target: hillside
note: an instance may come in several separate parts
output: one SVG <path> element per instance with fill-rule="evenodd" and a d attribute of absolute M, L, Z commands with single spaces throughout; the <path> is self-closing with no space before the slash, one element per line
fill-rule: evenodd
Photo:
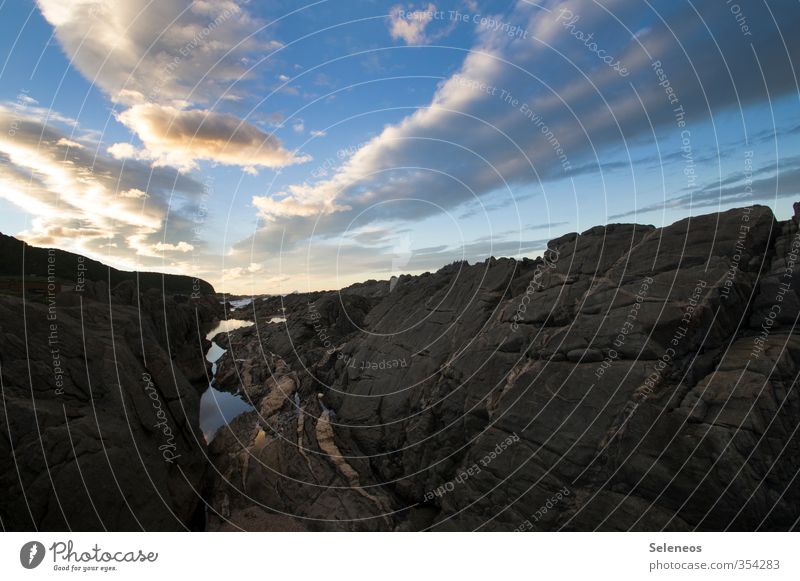
<path fill-rule="evenodd" d="M 136 283 L 141 291 L 153 289 L 172 294 L 176 293 L 189 294 L 196 292 L 203 294 L 213 294 L 215 288 L 205 281 L 182 275 L 165 275 L 154 272 L 138 272 L 122 271 L 92 259 L 61 250 L 35 247 L 13 237 L 0 233 L 0 277 L 9 277 L 23 279 L 33 277 L 46 277 L 51 274 L 61 281 L 76 283 L 81 275 L 87 280 L 96 281 L 104 281 L 111 289 L 128 280 Z"/>
<path fill-rule="evenodd" d="M 196 280 L 197 287 L 206 291 L 192 295 L 195 282 L 191 277 L 123 272 L 74 254 L 31 247 L 5 235 L 0 240 L 0 274 L 11 282 L 23 279 L 28 290 L 39 277 L 46 276 L 50 256 L 59 280 L 77 282 L 78 267 L 85 265 L 79 288 L 46 294 L 46 300 L 24 300 L 19 292 L 0 293 L 0 384 L 3 393 L 0 426 L 0 531 L 182 530 L 203 528 L 203 504 L 198 494 L 206 474 L 205 443 L 198 426 L 199 393 L 208 386 L 208 366 L 204 356 L 210 345 L 204 336 L 224 313 L 209 283 Z"/>

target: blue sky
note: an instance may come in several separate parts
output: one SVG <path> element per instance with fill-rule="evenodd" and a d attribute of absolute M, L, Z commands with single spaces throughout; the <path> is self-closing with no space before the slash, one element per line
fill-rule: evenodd
<path fill-rule="evenodd" d="M 784 219 L 800 196 L 800 112 L 796 68 L 800 7 L 794 2 L 571 1 L 323 2 L 309 3 L 184 0 L 142 1 L 81 0 L 76 2 L 8 0 L 0 5 L 0 230 L 36 244 L 78 251 L 120 267 L 198 274 L 223 291 L 248 294 L 336 288 L 365 279 L 433 270 L 456 259 L 538 255 L 549 238 L 608 222 L 670 223 L 685 216 L 754 203 L 768 204 Z"/>

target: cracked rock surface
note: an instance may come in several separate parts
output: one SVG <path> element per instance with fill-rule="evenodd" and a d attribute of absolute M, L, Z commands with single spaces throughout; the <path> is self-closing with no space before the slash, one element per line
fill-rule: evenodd
<path fill-rule="evenodd" d="M 345 289 L 256 300 L 249 309 L 257 325 L 232 332 L 222 340 L 228 351 L 218 363 L 218 388 L 239 391 L 256 408 L 221 428 L 210 446 L 209 528 L 231 530 L 785 530 L 796 528 L 800 514 L 800 440 L 797 433 L 800 404 L 796 387 L 800 341 L 795 331 L 800 306 L 799 237 L 796 221 L 778 222 L 767 207 L 755 206 L 683 220 L 667 227 L 615 224 L 557 238 L 539 260 L 492 259 L 476 264 L 457 263 L 421 276 L 401 276 L 390 291 L 389 283 L 372 281 Z"/>
<path fill-rule="evenodd" d="M 79 260 L 93 263 L 83 288 L 57 293 L 52 300 L 46 295 L 0 296 L 0 386 L 2 393 L 0 416 L 0 520 L 3 530 L 87 531 L 108 530 L 184 530 L 202 527 L 203 502 L 199 495 L 207 469 L 205 444 L 198 426 L 199 387 L 208 385 L 208 369 L 203 355 L 210 345 L 203 337 L 223 312 L 213 293 L 191 298 L 192 279 L 148 274 L 142 277 L 138 289 L 131 273 L 123 273 L 59 250 L 56 259 L 62 272 L 74 272 Z M 46 272 L 47 250 L 27 248 L 29 263 L 25 274 Z M 125 277 L 110 290 L 106 281 Z M 206 292 L 211 286 L 199 280 Z"/>

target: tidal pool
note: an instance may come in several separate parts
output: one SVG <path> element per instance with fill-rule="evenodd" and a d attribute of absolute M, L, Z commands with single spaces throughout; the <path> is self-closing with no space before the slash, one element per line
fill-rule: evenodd
<path fill-rule="evenodd" d="M 250 321 L 238 319 L 226 319 L 219 322 L 217 326 L 206 335 L 206 340 L 212 340 L 221 333 L 226 332 L 230 332 L 237 329 L 252 326 L 254 323 Z"/>
<path fill-rule="evenodd" d="M 206 360 L 212 364 L 212 379 L 207 389 L 201 396 L 199 420 L 200 426 L 207 443 L 211 442 L 218 429 L 228 423 L 241 414 L 255 409 L 236 394 L 218 390 L 214 386 L 214 376 L 217 370 L 217 363 L 226 351 L 211 339 L 222 333 L 253 325 L 252 321 L 229 319 L 223 321 L 208 334 L 207 339 L 212 341 L 212 345 L 206 355 Z"/>

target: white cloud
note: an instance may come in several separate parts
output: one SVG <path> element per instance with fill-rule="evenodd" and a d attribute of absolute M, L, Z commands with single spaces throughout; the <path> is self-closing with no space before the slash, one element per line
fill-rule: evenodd
<path fill-rule="evenodd" d="M 251 54 L 264 55 L 281 46 L 276 40 L 262 40 L 259 30 L 263 24 L 245 9 L 246 1 L 170 0 L 128 0 L 121 2 L 110 0 L 78 0 L 66 4 L 61 0 L 36 0 L 45 18 L 54 28 L 56 37 L 78 71 L 108 94 L 113 101 L 127 108 L 118 115 L 119 119 L 143 141 L 145 148 L 138 151 L 132 144 L 116 143 L 107 150 L 116 158 L 152 160 L 158 165 L 171 164 L 184 170 L 194 168 L 200 160 L 243 166 L 252 173 L 258 167 L 280 167 L 305 160 L 284 150 L 276 138 L 235 117 L 203 107 L 207 103 L 234 102 L 246 97 L 248 74 L 245 63 Z"/>
<path fill-rule="evenodd" d="M 429 24 L 433 19 L 436 8 L 434 4 L 429 3 L 426 8 L 414 11 L 413 7 L 405 8 L 400 5 L 392 7 L 389 14 L 389 32 L 391 37 L 396 40 L 402 40 L 407 44 L 422 44 L 427 42 L 426 30 Z"/>
<path fill-rule="evenodd" d="M 129 144 L 116 144 L 108 150 L 116 157 L 146 156 L 154 160 L 157 165 L 172 165 L 184 170 L 195 168 L 200 159 L 228 165 L 243 165 L 254 168 L 261 167 L 279 168 L 287 165 L 307 161 L 310 157 L 296 155 L 283 148 L 277 138 L 233 116 L 205 110 L 183 110 L 172 107 L 152 104 L 135 105 L 117 116 L 119 120 L 138 135 L 144 144 L 146 150 L 137 154 Z"/>
<path fill-rule="evenodd" d="M 131 189 L 120 192 L 120 197 L 139 199 L 143 199 L 149 196 L 143 191 L 137 188 L 131 188 Z"/>
<path fill-rule="evenodd" d="M 252 200 L 253 205 L 257 208 L 261 217 L 268 221 L 274 221 L 279 218 L 286 217 L 309 217 L 351 209 L 346 205 L 341 205 L 335 202 L 336 193 L 333 188 L 302 186 L 295 186 L 289 187 L 289 195 L 279 199 L 266 196 L 254 196 Z"/>
<path fill-rule="evenodd" d="M 167 271 L 188 271 L 188 264 L 162 258 L 164 252 L 187 253 L 195 248 L 187 242 L 192 236 L 192 223 L 184 212 L 191 212 L 193 201 L 202 195 L 203 185 L 173 170 L 159 168 L 151 169 L 136 161 L 121 162 L 83 147 L 75 148 L 71 139 L 33 116 L 20 116 L 20 111 L 0 103 L 0 197 L 33 216 L 30 227 L 17 236 L 34 245 L 58 247 L 98 258 L 124 268 L 158 267 Z M 169 208 L 174 202 L 179 208 Z M 13 136 L 8 132 L 14 126 Z"/>
<path fill-rule="evenodd" d="M 80 143 L 70 139 L 65 138 L 61 138 L 57 143 L 57 145 L 68 147 L 77 148 L 83 148 L 84 146 Z"/>
<path fill-rule="evenodd" d="M 194 250 L 194 246 L 184 241 L 181 241 L 176 244 L 172 244 L 159 242 L 152 247 L 154 251 L 158 253 L 169 252 L 178 252 L 185 253 Z"/>
<path fill-rule="evenodd" d="M 261 24 L 242 8 L 243 3 L 230 1 L 204 2 L 185 0 L 126 0 L 122 2 L 111 0 L 78 0 L 66 3 L 61 0 L 36 0 L 46 20 L 54 27 L 56 37 L 74 64 L 85 77 L 95 82 L 114 100 L 128 105 L 145 102 L 155 102 L 175 105 L 218 98 L 233 81 L 241 79 L 247 72 L 239 60 L 254 51 L 269 49 L 271 45 L 257 40 L 252 35 Z"/>
<path fill-rule="evenodd" d="M 107 148 L 107 152 L 116 159 L 125 159 L 127 158 L 134 159 L 138 157 L 138 151 L 131 143 L 123 142 L 112 144 Z"/>

